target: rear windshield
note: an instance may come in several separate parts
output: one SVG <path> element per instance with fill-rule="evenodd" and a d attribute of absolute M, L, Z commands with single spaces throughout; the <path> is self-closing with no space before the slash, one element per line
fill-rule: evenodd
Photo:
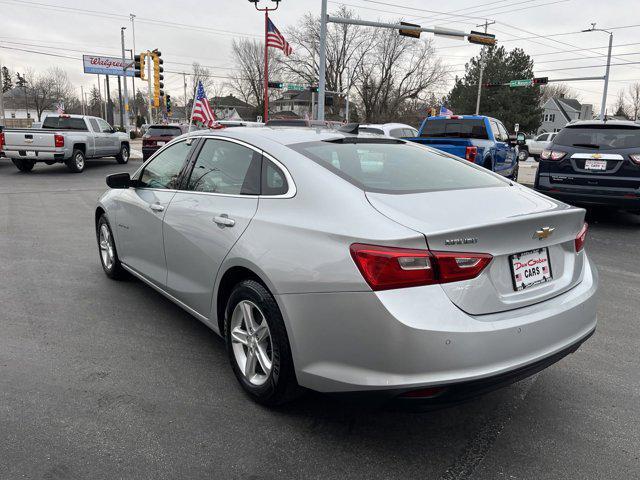
<path fill-rule="evenodd" d="M 150 136 L 178 136 L 182 134 L 182 130 L 178 127 L 164 126 L 150 126 L 146 133 Z"/>
<path fill-rule="evenodd" d="M 634 127 L 621 128 L 619 127 L 592 127 L 586 128 L 572 127 L 568 127 L 560 131 L 553 140 L 553 145 L 559 145 L 577 147 L 590 148 L 602 150 L 632 148 L 636 148 L 640 147 L 640 128 Z"/>
<path fill-rule="evenodd" d="M 443 137 L 464 138 L 485 139 L 489 139 L 486 129 L 484 120 L 480 119 L 435 119 L 426 121 L 421 136 L 424 137 Z"/>
<path fill-rule="evenodd" d="M 65 129 L 83 131 L 87 131 L 87 127 L 85 123 L 84 119 L 80 118 L 60 117 L 50 116 L 45 118 L 42 125 L 41 129 Z"/>
<path fill-rule="evenodd" d="M 395 194 L 501 186 L 506 186 L 507 183 L 461 159 L 436 152 L 416 144 L 390 140 L 386 142 L 381 139 L 359 139 L 357 143 L 311 142 L 291 146 L 290 147 L 365 191 Z"/>

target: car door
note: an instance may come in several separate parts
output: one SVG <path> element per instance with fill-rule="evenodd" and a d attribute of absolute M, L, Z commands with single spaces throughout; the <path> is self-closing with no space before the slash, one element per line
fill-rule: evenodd
<path fill-rule="evenodd" d="M 120 150 L 120 141 L 118 137 L 115 133 L 115 131 L 109 123 L 101 119 L 98 119 L 103 136 L 104 140 L 104 149 L 100 156 L 110 156 L 118 154 Z"/>
<path fill-rule="evenodd" d="M 166 213 L 164 220 L 164 240 L 168 274 L 166 291 L 203 316 L 208 317 L 210 312 L 214 282 L 222 261 L 245 230 L 257 210 L 260 185 L 262 155 L 260 151 L 241 142 L 219 138 L 203 139 L 198 153 L 191 162 L 190 172 L 185 177 L 184 189 L 176 193 Z"/>
<path fill-rule="evenodd" d="M 138 186 L 124 190 L 118 198 L 119 206 L 116 215 L 116 225 L 119 254 L 123 263 L 159 286 L 166 286 L 166 265 L 163 238 L 163 220 L 168 206 L 175 194 L 194 143 L 192 137 L 173 144 L 167 147 L 144 166 L 136 177 Z"/>
<path fill-rule="evenodd" d="M 104 133 L 102 133 L 100 126 L 96 118 L 89 118 L 89 123 L 91 127 L 92 133 L 94 140 L 94 147 L 93 156 L 101 156 L 106 146 L 106 138 Z"/>
<path fill-rule="evenodd" d="M 498 122 L 494 119 L 490 119 L 490 124 L 494 139 L 493 160 L 493 171 L 501 173 L 506 168 L 507 154 L 507 145 L 498 126 Z"/>
<path fill-rule="evenodd" d="M 502 165 L 504 173 L 510 175 L 512 170 L 515 166 L 517 162 L 517 155 L 515 147 L 509 143 L 509 135 L 507 131 L 501 121 L 497 121 L 498 128 L 500 132 L 502 143 L 501 147 L 503 148 L 505 152 L 503 165 Z"/>

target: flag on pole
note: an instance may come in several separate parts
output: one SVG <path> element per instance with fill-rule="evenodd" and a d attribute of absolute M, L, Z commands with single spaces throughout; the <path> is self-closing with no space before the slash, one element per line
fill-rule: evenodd
<path fill-rule="evenodd" d="M 442 104 L 440 111 L 440 115 L 453 115 L 453 112 L 447 108 L 443 105 Z"/>
<path fill-rule="evenodd" d="M 205 126 L 210 128 L 217 124 L 217 120 L 213 111 L 208 101 L 201 81 L 198 81 L 198 83 L 192 116 L 192 120 L 194 121 L 203 123 Z"/>
<path fill-rule="evenodd" d="M 285 56 L 289 56 L 293 52 L 292 48 L 269 18 L 266 38 L 267 40 L 267 47 L 273 47 L 281 50 L 284 52 Z"/>

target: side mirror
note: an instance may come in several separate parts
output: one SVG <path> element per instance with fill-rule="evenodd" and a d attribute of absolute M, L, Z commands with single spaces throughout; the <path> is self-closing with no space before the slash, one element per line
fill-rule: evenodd
<path fill-rule="evenodd" d="M 516 144 L 519 146 L 524 146 L 526 143 L 526 137 L 524 133 L 522 132 L 518 132 L 516 136 Z"/>
<path fill-rule="evenodd" d="M 118 173 L 114 174 L 106 176 L 106 183 L 110 188 L 117 189 L 127 189 L 131 186 L 132 182 L 129 173 Z"/>

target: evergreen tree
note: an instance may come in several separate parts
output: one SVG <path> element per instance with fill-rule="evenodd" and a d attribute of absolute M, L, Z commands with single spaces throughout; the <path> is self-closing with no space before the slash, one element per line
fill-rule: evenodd
<path fill-rule="evenodd" d="M 483 87 L 480 106 L 480 114 L 500 119 L 511 133 L 516 123 L 520 124 L 520 130 L 526 132 L 534 132 L 540 126 L 542 111 L 540 104 L 541 92 L 539 86 L 510 88 L 507 86 Z M 509 52 L 503 47 L 492 46 L 485 49 L 485 66 L 483 78 L 483 84 L 490 83 L 507 83 L 511 80 L 520 79 L 530 79 L 534 77 L 532 59 L 521 49 L 517 48 Z M 478 85 L 480 61 L 480 56 L 472 58 L 466 65 L 466 72 L 463 78 L 456 78 L 455 84 L 445 101 L 445 105 L 456 114 L 471 114 L 475 113 Z"/>
<path fill-rule="evenodd" d="M 13 82 L 11 74 L 9 70 L 6 66 L 3 66 L 2 69 L 0 77 L 1 77 L 1 82 L 2 92 L 5 93 L 13 88 Z"/>

